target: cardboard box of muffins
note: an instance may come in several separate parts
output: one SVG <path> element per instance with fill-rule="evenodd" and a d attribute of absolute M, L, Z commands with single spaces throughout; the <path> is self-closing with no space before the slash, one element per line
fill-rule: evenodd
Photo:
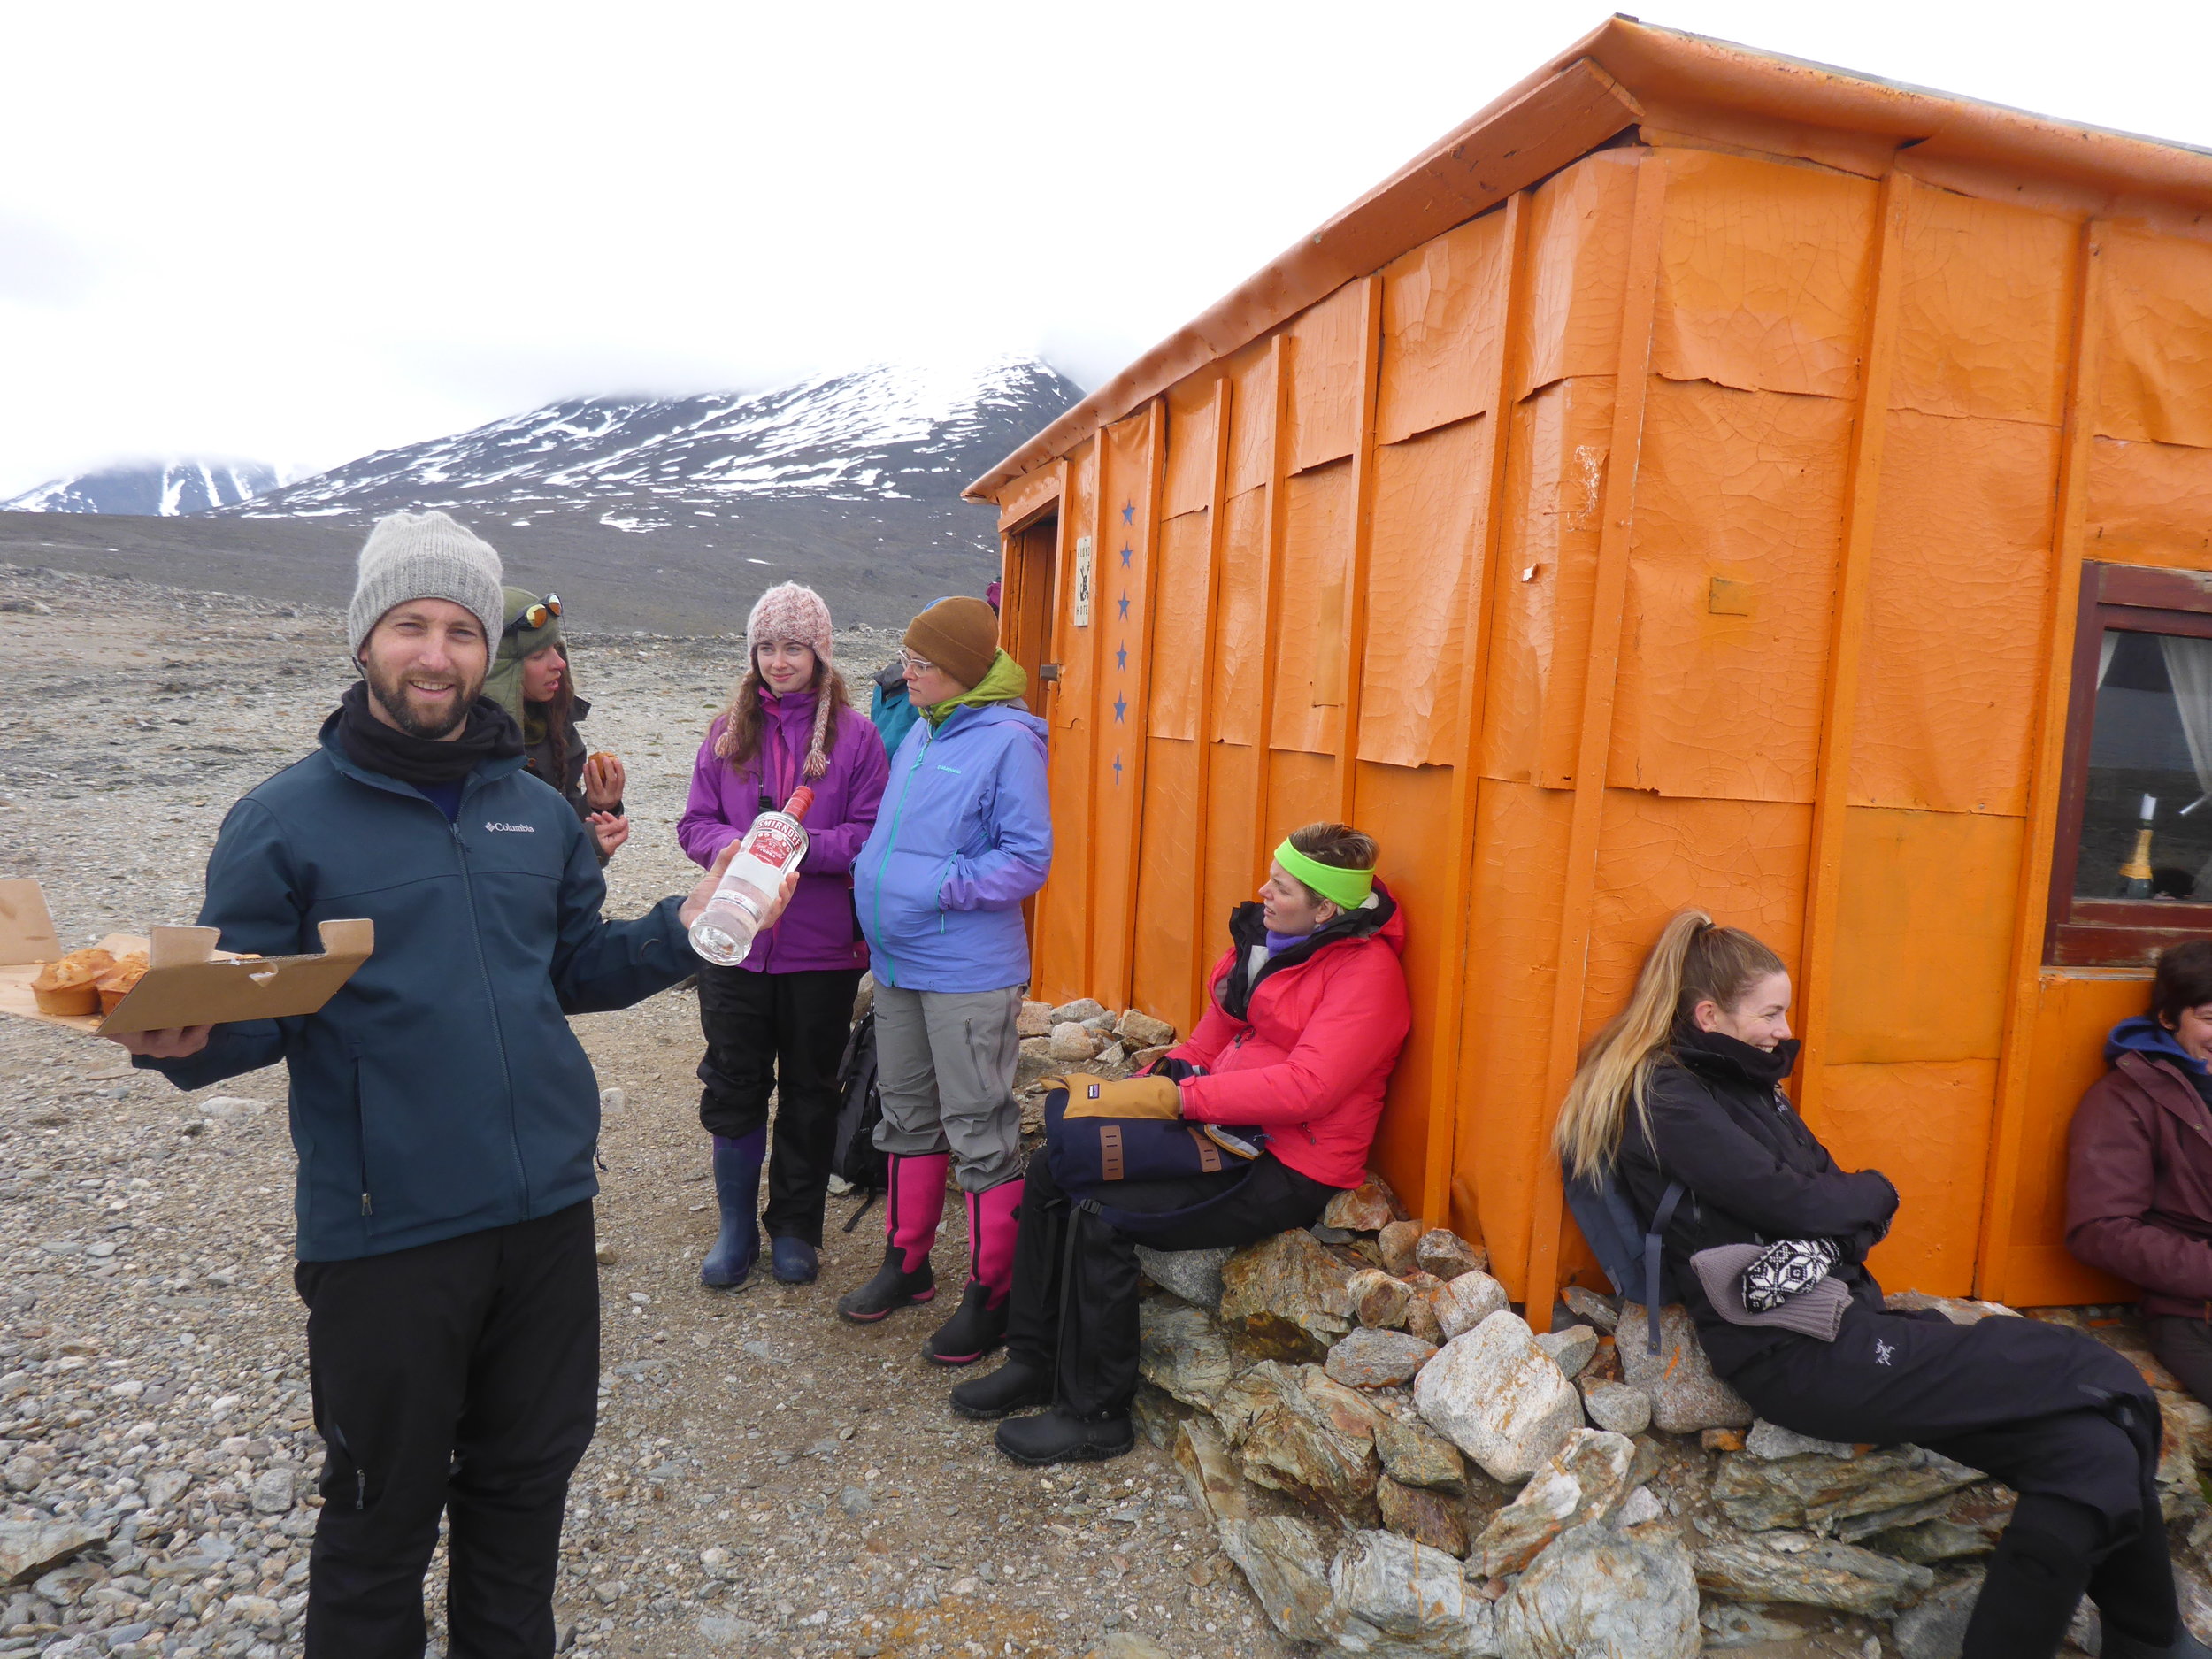
<path fill-rule="evenodd" d="M 73 951 L 64 947 L 36 880 L 0 879 L 0 1012 L 104 1035 L 308 1014 L 320 1009 L 373 952 L 374 926 L 366 918 L 326 920 L 319 925 L 322 953 L 267 958 L 222 952 L 214 928 L 156 926 L 143 937 L 115 933 Z"/>

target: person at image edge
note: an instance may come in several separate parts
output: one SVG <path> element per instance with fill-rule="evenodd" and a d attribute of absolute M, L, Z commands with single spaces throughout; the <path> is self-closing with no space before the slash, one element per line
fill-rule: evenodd
<path fill-rule="evenodd" d="M 528 773 L 516 723 L 480 693 L 503 619 L 500 559 L 489 546 L 443 512 L 380 518 L 364 545 L 348 618 L 348 645 L 362 676 L 322 726 L 317 750 L 251 790 L 227 814 L 210 859 L 200 924 L 218 928 L 224 949 L 267 956 L 317 951 L 320 920 L 365 917 L 375 924 L 374 953 L 319 1013 L 305 1017 L 153 1032 L 117 1040 L 182 1089 L 197 1088 L 282 1060 L 289 1068 L 299 1265 L 316 1424 L 326 1445 L 309 1582 L 304 1647 L 311 1659 L 419 1659 L 427 1639 L 421 1584 L 446 1517 L 449 1659 L 545 1659 L 554 1652 L 553 1593 L 566 1486 L 595 1428 L 599 1310 L 592 1209 L 599 1118 L 597 1080 L 565 1016 L 628 1006 L 695 972 L 686 929 L 710 896 L 727 854 L 686 899 L 667 898 L 635 921 L 606 921 L 596 839 L 558 790 Z"/>

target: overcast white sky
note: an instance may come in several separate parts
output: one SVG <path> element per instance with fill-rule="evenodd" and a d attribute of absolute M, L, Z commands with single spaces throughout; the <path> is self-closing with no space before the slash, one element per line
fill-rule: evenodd
<path fill-rule="evenodd" d="M 1033 349 L 1093 384 L 1602 19 L 1600 5 L 1551 0 L 1295 4 L 107 4 L 11 7 L 0 151 L 0 495 L 116 455 L 207 452 L 317 468 L 573 394 L 754 386 L 888 355 L 941 359 Z M 1646 19 L 2088 122 L 2212 145 L 2212 4 L 2122 0 L 2093 7 L 1899 0 L 1678 0 Z"/>

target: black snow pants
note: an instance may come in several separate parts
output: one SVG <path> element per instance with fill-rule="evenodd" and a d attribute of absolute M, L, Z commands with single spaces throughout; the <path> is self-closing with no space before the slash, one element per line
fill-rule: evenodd
<path fill-rule="evenodd" d="M 1128 1233 L 1078 1207 L 1053 1179 L 1048 1156 L 1041 1152 L 1029 1159 L 1019 1216 L 1007 1335 L 1009 1356 L 1053 1371 L 1058 1405 L 1079 1417 L 1094 1418 L 1127 1410 L 1138 1382 L 1140 1271 L 1133 1247 L 1178 1250 L 1243 1245 L 1314 1222 L 1338 1189 L 1314 1180 L 1267 1155 L 1219 1171 L 1174 1179 L 1114 1184 L 1110 1203 L 1118 1210 L 1154 1214 L 1206 1205 L 1199 1214 Z"/>
<path fill-rule="evenodd" d="M 771 973 L 705 964 L 699 974 L 700 1018 L 706 1048 L 696 1073 L 702 1084 L 700 1121 L 710 1134 L 734 1139 L 751 1133 L 767 1122 L 772 1091 L 776 1102 L 762 1221 L 769 1238 L 791 1237 L 819 1248 L 838 1115 L 843 1101 L 836 1076 L 849 1032 L 861 971 L 832 969 Z"/>
<path fill-rule="evenodd" d="M 595 1431 L 599 1336 L 597 1271 L 591 1204 L 584 1202 L 541 1218 L 370 1257 L 299 1264 L 294 1281 L 308 1309 L 307 1341 L 316 1425 L 327 1447 L 319 1486 L 324 1500 L 311 1548 L 304 1647 L 309 1659 L 420 1659 L 426 1640 L 422 1581 L 437 1541 L 442 1511 L 449 1521 L 448 1654 L 454 1659 L 550 1659 L 556 1647 L 552 1601 L 568 1480 Z"/>
<path fill-rule="evenodd" d="M 2025 1318 L 1997 1317 L 1960 1327 L 1937 1313 L 1888 1313 L 1854 1305 L 1832 1344 L 1793 1335 L 1737 1370 L 1728 1379 L 1763 1417 L 1800 1432 L 1839 1442 L 1914 1443 L 1994 1477 L 2020 1494 L 2011 1525 L 1999 1545 L 1968 1633 L 1964 1658 L 2043 1659 L 2054 1653 L 2085 1590 L 2107 1620 L 2151 1642 L 2174 1639 L 2179 1614 L 2154 1479 L 2161 1435 L 2159 1409 L 2150 1386 L 2130 1362 L 2082 1333 Z"/>

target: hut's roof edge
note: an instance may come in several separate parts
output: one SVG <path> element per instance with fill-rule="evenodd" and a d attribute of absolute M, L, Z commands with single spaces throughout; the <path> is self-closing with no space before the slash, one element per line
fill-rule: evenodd
<path fill-rule="evenodd" d="M 993 501 L 1011 480 L 1057 457 L 1182 379 L 1244 347 L 1335 290 L 1568 165 L 1642 119 L 1645 101 L 1734 110 L 1762 118 L 1877 135 L 1948 159 L 2002 165 L 2105 190 L 2212 209 L 2212 150 L 2054 119 L 1615 16 L 1503 94 L 1407 165 L 1294 244 L 1189 324 L 1148 350 L 966 488 L 967 499 Z"/>

